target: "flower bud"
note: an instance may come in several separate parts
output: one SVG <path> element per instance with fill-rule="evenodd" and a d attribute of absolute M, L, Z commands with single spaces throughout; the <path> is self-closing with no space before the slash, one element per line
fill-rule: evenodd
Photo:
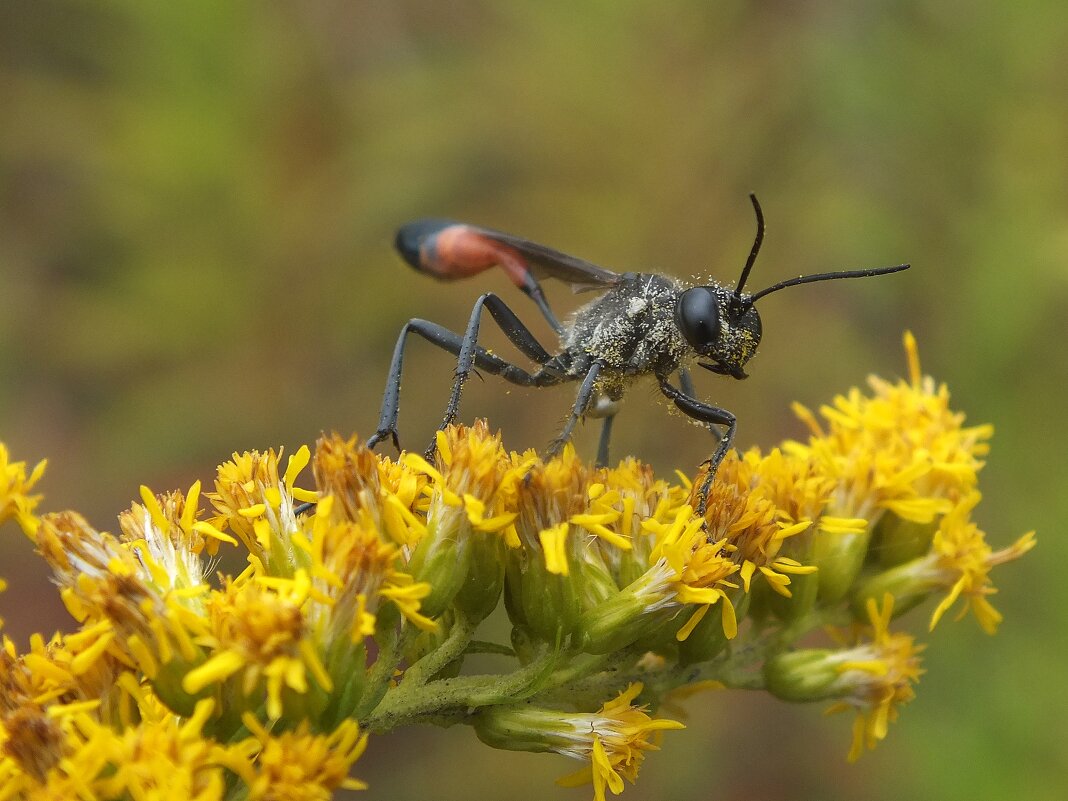
<path fill-rule="evenodd" d="M 530 635 L 543 641 L 554 642 L 559 634 L 568 635 L 573 633 L 581 613 L 581 602 L 573 576 L 549 571 L 540 555 L 519 552 L 511 554 L 505 576 L 507 605 L 512 624 L 525 626 Z"/>
<path fill-rule="evenodd" d="M 837 696 L 840 692 L 839 681 L 841 676 L 839 652 L 828 649 L 804 649 L 780 653 L 767 660 L 764 665 L 764 675 L 768 690 L 779 699 L 794 702 L 804 702 L 821 700 Z"/>
<path fill-rule="evenodd" d="M 918 605 L 943 586 L 936 572 L 932 570 L 932 561 L 927 557 L 921 557 L 866 577 L 858 584 L 852 595 L 851 606 L 853 613 L 857 620 L 862 621 L 868 619 L 866 610 L 869 600 L 879 601 L 888 593 L 894 598 L 894 617 L 900 616 Z"/>
<path fill-rule="evenodd" d="M 710 610 L 688 634 L 685 639 L 678 643 L 680 665 L 693 664 L 711 660 L 723 650 L 730 640 L 724 629 L 721 614 Z M 745 618 L 750 608 L 752 593 L 736 593 L 732 602 L 738 622 Z"/>
<path fill-rule="evenodd" d="M 496 608 L 504 585 L 506 544 L 499 537 L 477 537 L 473 543 L 469 568 L 464 581 L 455 598 L 455 604 L 472 623 L 478 623 L 484 619 Z"/>
<path fill-rule="evenodd" d="M 892 567 L 926 554 L 930 547 L 935 533 L 938 528 L 938 521 L 918 522 L 902 518 L 891 512 L 887 512 L 879 521 L 875 528 L 871 551 L 882 567 Z"/>
<path fill-rule="evenodd" d="M 428 528 L 428 534 L 418 545 L 407 568 L 415 581 L 429 584 L 431 592 L 422 600 L 421 612 L 428 617 L 435 618 L 447 609 L 467 580 L 473 558 L 474 544 L 469 531 L 461 535 L 450 527 L 441 525 Z M 464 525 L 460 516 L 451 516 L 446 519 L 457 525 Z"/>
<path fill-rule="evenodd" d="M 817 567 L 818 585 L 818 598 L 820 602 L 831 604 L 843 598 L 849 590 L 863 566 L 871 536 L 871 529 L 867 528 L 860 532 L 839 532 L 821 531 L 813 538 L 810 563 Z"/>

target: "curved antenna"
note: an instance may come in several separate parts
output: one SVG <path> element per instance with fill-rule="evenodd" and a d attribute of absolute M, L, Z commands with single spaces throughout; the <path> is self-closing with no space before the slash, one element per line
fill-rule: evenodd
<path fill-rule="evenodd" d="M 742 298 L 741 294 L 750 272 L 754 264 L 763 240 L 765 229 L 764 219 L 760 205 L 754 193 L 750 193 L 749 197 L 756 213 L 757 225 L 757 231 L 754 243 L 733 294 L 737 302 L 741 302 Z"/>
<path fill-rule="evenodd" d="M 899 272 L 910 268 L 911 264 L 902 264 L 897 266 L 847 271 L 842 271 L 808 275 L 786 280 L 753 294 L 745 299 L 746 305 L 751 307 L 758 299 L 787 287 L 803 284 L 837 279 L 871 277 Z"/>

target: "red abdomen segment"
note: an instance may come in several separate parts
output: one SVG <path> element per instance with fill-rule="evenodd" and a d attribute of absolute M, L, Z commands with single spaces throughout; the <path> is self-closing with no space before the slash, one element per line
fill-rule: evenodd
<path fill-rule="evenodd" d="M 500 266 L 518 287 L 525 288 L 531 281 L 529 268 L 523 256 L 514 249 L 495 240 L 464 224 L 447 221 L 422 220 L 405 226 L 398 231 L 395 244 L 401 254 L 410 265 L 439 279 L 452 280 L 477 274 L 495 266 Z"/>

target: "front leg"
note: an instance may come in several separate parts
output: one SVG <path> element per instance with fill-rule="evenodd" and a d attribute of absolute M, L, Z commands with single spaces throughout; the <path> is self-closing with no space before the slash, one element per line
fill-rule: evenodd
<path fill-rule="evenodd" d="M 709 470 L 699 490 L 697 513 L 703 517 L 706 511 L 708 494 L 717 469 L 733 441 L 736 430 L 736 417 L 727 410 L 702 402 L 673 386 L 665 376 L 658 376 L 659 385 L 663 394 L 674 402 L 677 408 L 690 417 L 700 422 L 720 426 L 726 426 L 726 433 L 721 436 L 715 451 L 709 460 Z"/>

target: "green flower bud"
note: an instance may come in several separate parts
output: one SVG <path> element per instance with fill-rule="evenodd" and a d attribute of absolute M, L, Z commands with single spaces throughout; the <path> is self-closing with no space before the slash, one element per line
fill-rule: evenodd
<path fill-rule="evenodd" d="M 679 605 L 674 599 L 675 593 L 668 579 L 671 570 L 666 566 L 653 566 L 640 578 L 609 598 L 586 611 L 582 616 L 579 624 L 583 650 L 590 653 L 607 653 L 629 645 L 642 638 L 653 634 L 661 626 L 678 615 Z"/>
<path fill-rule="evenodd" d="M 472 623 L 478 623 L 484 619 L 496 608 L 504 585 L 505 563 L 507 547 L 500 537 L 475 534 L 473 541 L 469 569 L 462 585 L 455 598 L 455 604 Z"/>
<path fill-rule="evenodd" d="M 926 554 L 930 548 L 935 533 L 938 527 L 937 519 L 925 524 L 904 519 L 888 511 L 880 520 L 875 528 L 871 551 L 881 566 L 892 567 Z"/>
<path fill-rule="evenodd" d="M 864 622 L 867 618 L 866 605 L 869 599 L 880 600 L 888 593 L 894 598 L 894 617 L 900 616 L 926 600 L 935 591 L 944 590 L 944 585 L 930 569 L 930 558 L 922 557 L 874 574 L 863 579 L 856 588 L 851 599 L 851 608 L 857 620 Z"/>
<path fill-rule="evenodd" d="M 420 612 L 430 618 L 436 617 L 449 607 L 467 579 L 475 549 L 469 526 L 458 516 L 452 516 L 448 519 L 456 525 L 449 526 L 441 525 L 428 526 L 428 534 L 417 546 L 408 567 L 409 572 L 417 582 L 427 582 L 431 588 L 429 595 L 422 600 Z M 460 528 L 468 529 L 461 533 Z"/>
<path fill-rule="evenodd" d="M 768 690 L 779 699 L 794 702 L 816 701 L 837 696 L 839 692 L 839 682 L 840 676 L 838 652 L 828 649 L 804 649 L 777 654 L 764 663 L 764 675 Z"/>
<path fill-rule="evenodd" d="M 539 555 L 518 552 L 511 555 L 505 577 L 509 614 L 514 625 L 524 625 L 531 635 L 544 641 L 553 642 L 560 633 L 567 635 L 572 634 L 578 622 L 581 612 L 581 603 L 577 585 L 572 575 L 562 575 L 549 572 Z"/>
<path fill-rule="evenodd" d="M 813 537 L 810 564 L 815 565 L 818 569 L 815 575 L 818 579 L 818 600 L 823 603 L 832 604 L 840 600 L 846 595 L 863 566 L 871 536 L 871 528 L 859 533 L 850 533 L 820 531 Z"/>

